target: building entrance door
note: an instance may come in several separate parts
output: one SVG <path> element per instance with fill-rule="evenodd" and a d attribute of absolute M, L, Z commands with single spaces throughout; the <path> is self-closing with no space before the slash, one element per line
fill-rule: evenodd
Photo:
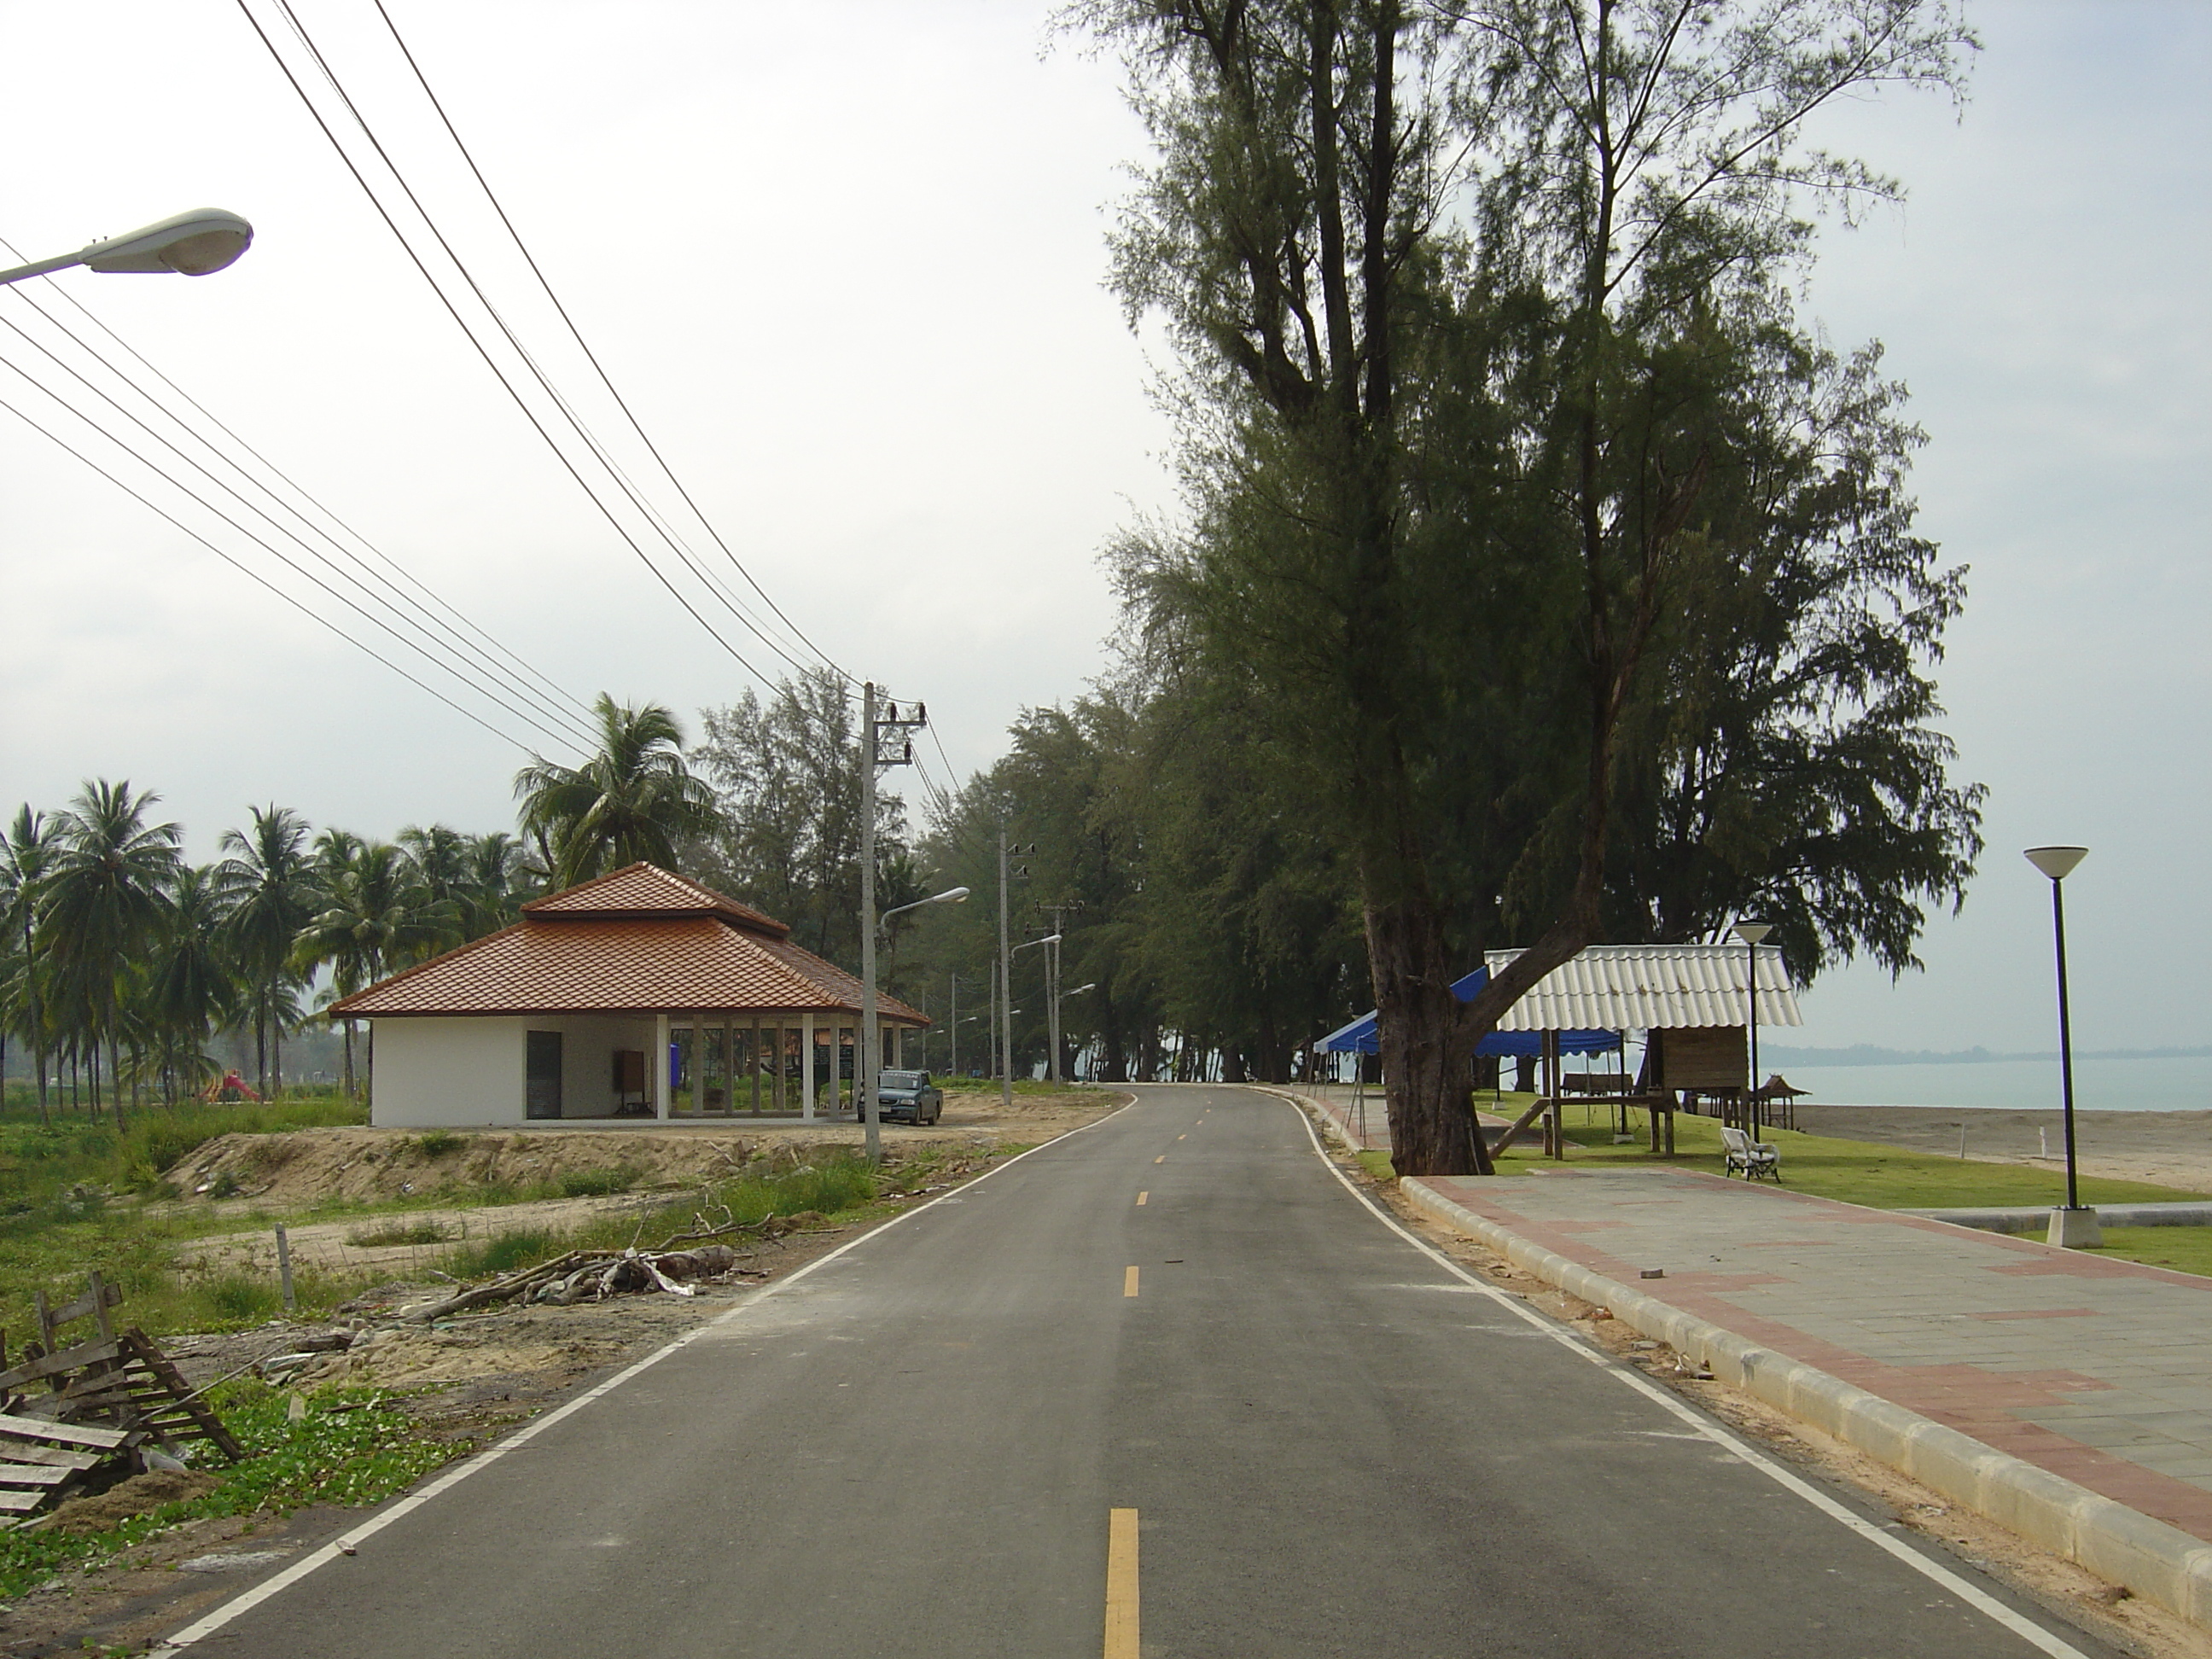
<path fill-rule="evenodd" d="M 526 1116 L 530 1119 L 556 1119 L 562 1116 L 562 1033 L 557 1031 L 527 1031 L 526 1036 Z"/>

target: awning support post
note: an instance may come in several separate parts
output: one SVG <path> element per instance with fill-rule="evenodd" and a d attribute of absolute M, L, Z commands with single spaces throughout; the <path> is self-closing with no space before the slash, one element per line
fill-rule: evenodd
<path fill-rule="evenodd" d="M 816 1117 L 816 1066 L 815 1017 L 811 1012 L 802 1014 L 802 1118 L 811 1122 Z"/>

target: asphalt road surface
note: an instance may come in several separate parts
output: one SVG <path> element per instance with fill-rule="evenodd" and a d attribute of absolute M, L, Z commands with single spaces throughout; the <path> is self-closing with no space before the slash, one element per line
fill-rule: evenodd
<path fill-rule="evenodd" d="M 233 1659 L 773 1656 L 1416 1656 L 2001 1659 L 2110 1651 L 1981 1580 L 1935 1579 L 1702 1431 L 1698 1419 L 1460 1279 L 1383 1223 L 1318 1158 L 1297 1109 L 1255 1090 L 1161 1086 L 1124 1110 L 914 1213 L 726 1319 L 372 1533 L 199 1637 L 191 1651 Z"/>

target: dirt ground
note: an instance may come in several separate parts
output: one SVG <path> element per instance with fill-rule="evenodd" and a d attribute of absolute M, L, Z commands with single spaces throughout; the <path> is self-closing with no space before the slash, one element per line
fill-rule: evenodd
<path fill-rule="evenodd" d="M 398 1309 L 450 1289 L 432 1279 L 398 1278 L 346 1304 L 335 1323 L 270 1322 L 249 1330 L 173 1337 L 163 1345 L 195 1388 L 215 1382 L 339 1328 L 355 1334 L 356 1346 L 323 1357 L 292 1376 L 288 1386 L 389 1389 L 416 1421 L 420 1433 L 465 1455 L 733 1305 L 756 1287 L 787 1275 L 860 1234 L 866 1227 L 825 1226 L 742 1246 L 736 1282 L 700 1285 L 695 1297 L 641 1293 L 570 1306 L 501 1306 L 422 1327 L 396 1319 Z M 66 1573 L 0 1610 L 0 1655 L 23 1659 L 87 1650 L 135 1652 L 288 1559 L 320 1546 L 361 1512 L 319 1507 L 298 1512 L 194 1522 L 163 1533 L 95 1569 Z M 947 1185 L 981 1175 L 1012 1154 L 988 1147 L 1034 1144 L 1097 1117 L 1125 1103 L 1127 1096 L 1103 1089 L 994 1120 L 969 1168 Z M 927 1201 L 941 1186 L 885 1201 L 903 1211 Z M 543 1208 L 517 1205 L 503 1213 Z"/>
<path fill-rule="evenodd" d="M 2057 1110 L 1870 1106 L 1800 1105 L 1796 1126 L 1808 1133 L 1956 1155 L 1963 1127 L 1969 1157 L 1977 1160 L 2063 1168 L 2063 1115 Z M 2076 1113 L 2077 1156 L 2084 1174 L 2170 1186 L 2187 1193 L 2212 1194 L 2212 1110 L 2169 1112 L 2092 1111 Z"/>
<path fill-rule="evenodd" d="M 1386 1202 L 1401 1223 L 1456 1261 L 1575 1329 L 1578 1335 L 1688 1399 L 1797 1473 L 1866 1502 L 2026 1598 L 2142 1659 L 2205 1659 L 2212 1646 L 2205 1632 L 2154 1604 L 2143 1601 L 1821 1431 L 1695 1370 L 1669 1346 L 1647 1339 L 1603 1310 L 1559 1291 L 1399 1200 L 1389 1185 L 1377 1183 L 1331 1145 L 1346 1175 Z"/>

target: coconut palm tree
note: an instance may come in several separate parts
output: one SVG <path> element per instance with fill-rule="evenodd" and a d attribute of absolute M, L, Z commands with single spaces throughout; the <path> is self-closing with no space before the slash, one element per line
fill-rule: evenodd
<path fill-rule="evenodd" d="M 106 1042 L 111 1086 L 118 1077 L 122 1013 L 118 994 L 125 968 L 156 938 L 170 908 L 168 892 L 179 863 L 180 830 L 174 823 L 148 824 L 146 813 L 161 799 L 149 792 L 134 794 L 127 781 L 117 783 L 91 780 L 57 823 L 58 842 L 34 931 L 38 948 L 52 957 L 58 976 L 79 1001 L 86 1022 L 85 1040 L 97 1066 L 99 1046 Z M 112 1094 L 117 1127 L 124 1127 L 123 1100 L 118 1087 Z"/>
<path fill-rule="evenodd" d="M 673 866 L 683 842 L 709 835 L 719 819 L 714 797 L 708 785 L 691 775 L 683 756 L 683 732 L 671 712 L 662 705 L 620 706 L 603 691 L 594 704 L 599 749 L 579 768 L 571 769 L 537 757 L 515 775 L 515 794 L 522 803 L 521 826 L 542 854 L 555 887 L 566 887 L 639 860 Z"/>
<path fill-rule="evenodd" d="M 333 872 L 324 863 L 323 908 L 296 938 L 294 968 L 305 973 L 327 965 L 338 994 L 346 995 L 457 940 L 459 917 L 453 901 L 436 897 L 400 848 L 388 843 L 355 843 L 351 854 Z M 354 1091 L 353 1022 L 345 1022 L 345 1086 L 349 1097 Z"/>
<path fill-rule="evenodd" d="M 290 960 L 296 937 L 315 912 L 313 865 L 308 852 L 309 824 L 294 810 L 272 804 L 265 808 L 250 808 L 251 827 L 226 831 L 221 844 L 228 855 L 216 869 L 215 880 L 222 908 L 222 940 L 244 981 L 255 1030 L 258 1088 L 270 1096 L 272 1063 L 276 1092 L 282 1092 L 281 1026 L 276 1004 L 288 999 L 284 983 L 292 973 Z"/>
<path fill-rule="evenodd" d="M 157 1070 L 172 1104 L 179 1080 L 190 1088 L 204 1079 L 208 1066 L 203 1049 L 213 1030 L 229 1017 L 240 988 L 229 956 L 221 944 L 235 914 L 223 871 L 185 866 L 179 869 L 171 892 L 171 906 L 146 986 L 146 1012 L 153 1033 Z"/>
<path fill-rule="evenodd" d="M 0 840 L 0 929 L 5 929 L 9 947 L 6 970 L 0 974 L 0 1034 L 10 1030 L 21 1034 L 32 1054 L 35 1074 L 35 1097 L 42 1126 L 48 1122 L 49 1061 L 52 1052 L 47 1000 L 42 994 L 48 971 L 33 946 L 33 923 L 54 849 L 54 831 L 47 818 L 24 804 Z M 0 1047 L 0 1071 L 4 1071 L 4 1047 Z"/>
<path fill-rule="evenodd" d="M 460 895 L 464 937 L 471 939 L 497 930 L 515 920 L 521 902 L 536 890 L 536 872 L 528 861 L 526 848 L 515 836 L 497 831 L 472 838 L 469 848 L 467 880 Z"/>

